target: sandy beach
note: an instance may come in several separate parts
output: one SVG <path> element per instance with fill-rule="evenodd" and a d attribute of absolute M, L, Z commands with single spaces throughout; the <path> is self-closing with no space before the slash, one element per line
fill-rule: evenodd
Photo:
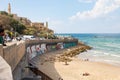
<path fill-rule="evenodd" d="M 120 80 L 120 67 L 111 65 L 109 64 L 97 62 L 92 62 L 79 59 L 77 57 L 73 57 L 71 62 L 68 62 L 68 65 L 64 65 L 66 64 L 63 62 L 49 60 L 52 56 L 52 58 L 57 56 L 65 50 L 60 50 L 62 51 L 58 51 L 52 52 L 38 56 L 32 60 L 32 62 L 35 66 L 39 68 L 39 70 L 43 72 L 53 79 L 54 80 L 59 80 L 59 78 L 62 78 L 64 80 Z"/>

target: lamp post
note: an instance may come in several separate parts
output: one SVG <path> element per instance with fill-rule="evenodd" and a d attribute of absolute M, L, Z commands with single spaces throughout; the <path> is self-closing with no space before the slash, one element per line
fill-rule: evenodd
<path fill-rule="evenodd" d="M 16 25 L 15 27 L 15 39 L 16 37 Z"/>
<path fill-rule="evenodd" d="M 48 31 L 47 33 L 47 40 L 48 38 Z"/>
<path fill-rule="evenodd" d="M 17 26 L 18 26 L 20 25 L 15 25 L 15 38 L 16 38 Z"/>
<path fill-rule="evenodd" d="M 16 24 L 14 24 L 14 37 L 16 37 Z"/>
<path fill-rule="evenodd" d="M 14 30 L 13 29 L 12 27 L 11 29 L 10 36 L 12 39 L 12 34 Z"/>

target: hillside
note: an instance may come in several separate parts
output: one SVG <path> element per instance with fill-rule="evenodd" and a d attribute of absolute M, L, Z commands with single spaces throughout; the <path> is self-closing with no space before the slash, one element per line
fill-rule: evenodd
<path fill-rule="evenodd" d="M 4 11 L 0 11 L 0 25 L 4 25 L 2 26 L 4 27 L 6 32 L 11 36 L 15 36 L 15 33 L 17 33 L 17 37 L 19 35 L 32 35 L 42 37 L 48 37 L 48 36 L 52 38 L 54 34 L 54 31 L 45 26 L 44 23 L 34 23 L 32 22 L 28 19 L 24 17 L 19 17 L 15 14 L 8 14 L 8 13 Z"/>

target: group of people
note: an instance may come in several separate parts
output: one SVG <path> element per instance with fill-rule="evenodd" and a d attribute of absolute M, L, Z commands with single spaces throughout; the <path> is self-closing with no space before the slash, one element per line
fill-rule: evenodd
<path fill-rule="evenodd" d="M 6 44 L 4 43 L 12 41 L 14 42 L 15 41 L 20 41 L 22 39 L 20 38 L 19 38 L 14 37 L 10 38 L 7 33 L 7 36 L 4 31 L 4 29 L 2 25 L 0 25 L 0 44 L 3 44 L 1 45 L 6 46 Z"/>
<path fill-rule="evenodd" d="M 4 30 L 1 24 L 0 26 L 0 44 L 3 44 L 1 45 L 6 46 L 6 44 L 4 42 L 4 38 L 3 37 L 5 33 L 4 34 Z"/>

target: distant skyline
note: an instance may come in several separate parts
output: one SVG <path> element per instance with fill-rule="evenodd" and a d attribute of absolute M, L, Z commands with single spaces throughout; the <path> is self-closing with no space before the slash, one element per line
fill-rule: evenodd
<path fill-rule="evenodd" d="M 25 17 L 29 19 L 33 22 L 44 22 L 48 21 L 49 28 L 54 30 L 56 34 L 57 33 L 120 33 L 120 0 L 33 0 L 35 1 L 31 0 L 0 0 L 0 11 L 7 11 L 8 5 L 9 2 L 11 5 L 11 13 L 16 14 L 18 14 L 18 16 Z"/>

